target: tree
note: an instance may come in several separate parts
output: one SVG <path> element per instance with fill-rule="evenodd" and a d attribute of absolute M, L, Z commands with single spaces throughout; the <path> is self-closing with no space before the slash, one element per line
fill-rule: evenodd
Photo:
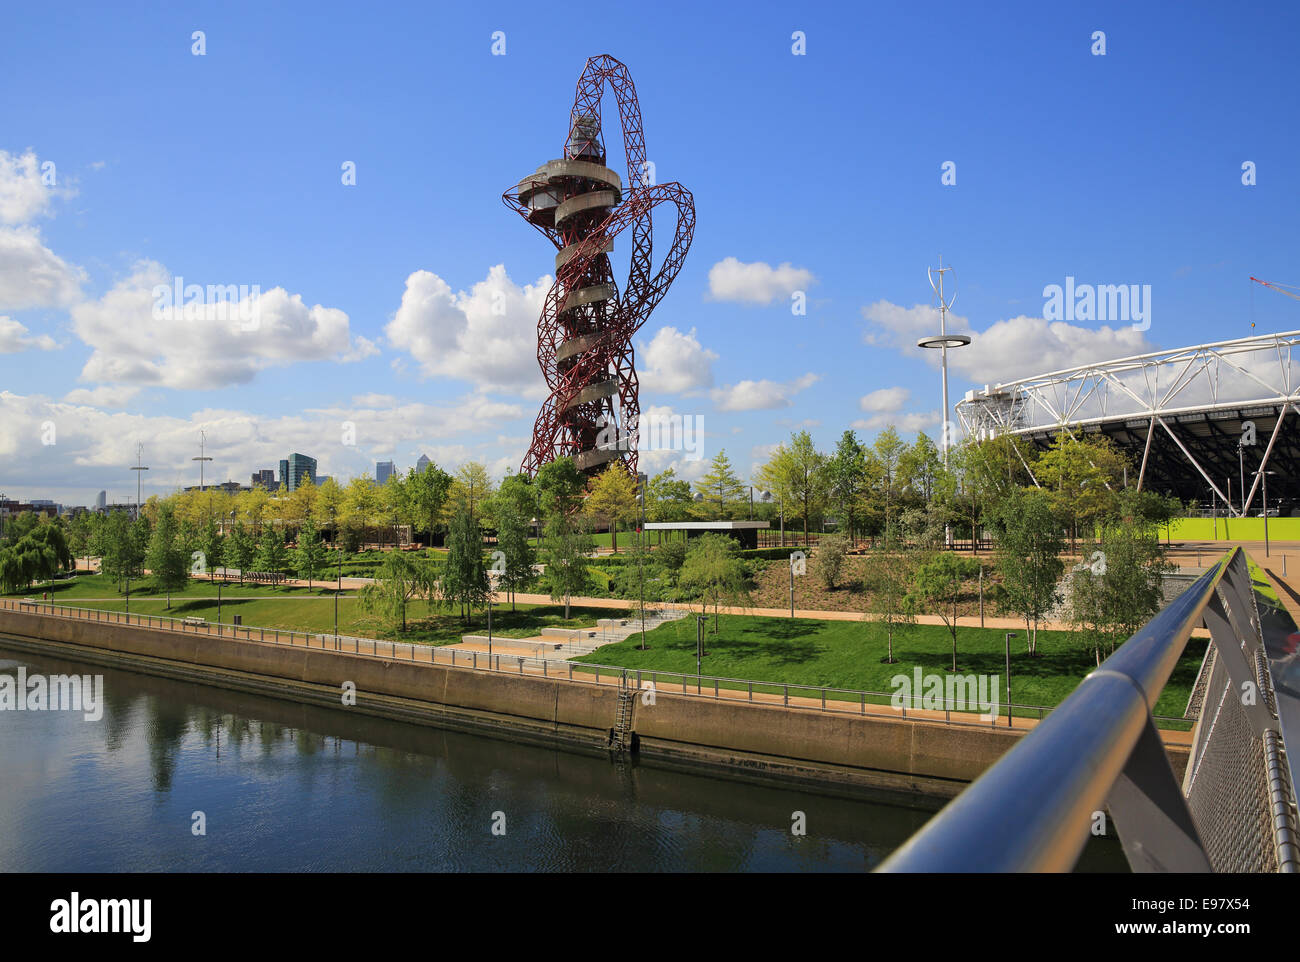
<path fill-rule="evenodd" d="M 236 499 L 238 516 L 252 528 L 252 535 L 255 539 L 260 536 L 262 522 L 270 506 L 271 500 L 271 493 L 261 486 L 253 486 L 249 491 L 241 492 Z"/>
<path fill-rule="evenodd" d="M 757 479 L 784 502 L 799 507 L 803 522 L 805 546 L 809 543 L 809 521 L 812 516 L 823 509 L 828 488 L 827 457 L 816 450 L 810 434 L 805 430 L 793 434 L 789 444 L 779 446 L 768 461 L 757 473 Z"/>
<path fill-rule="evenodd" d="M 1101 523 L 1101 546 L 1072 571 L 1070 619 L 1083 643 L 1100 665 L 1103 650 L 1109 652 L 1136 632 L 1163 607 L 1163 578 L 1177 568 L 1167 561 L 1158 537 L 1158 529 L 1139 514 L 1139 494 L 1125 491 L 1117 500 L 1119 510 Z"/>
<path fill-rule="evenodd" d="M 243 584 L 245 574 L 253 563 L 257 550 L 257 545 L 242 522 L 237 522 L 226 540 L 223 552 L 223 563 L 228 566 L 232 564 L 239 569 L 241 586 Z"/>
<path fill-rule="evenodd" d="M 316 493 L 314 509 L 314 516 L 318 522 L 334 527 L 341 512 L 344 499 L 344 491 L 334 478 L 330 477 L 316 488 Z M 337 540 L 337 531 L 334 536 Z"/>
<path fill-rule="evenodd" d="M 496 508 L 497 522 L 497 545 L 499 553 L 499 567 L 493 562 L 498 572 L 498 587 L 509 592 L 513 612 L 515 592 L 520 588 L 526 587 L 533 577 L 534 553 L 528 538 L 530 516 L 520 511 L 518 502 L 512 498 L 501 497 L 499 492 Z M 506 491 L 507 485 L 513 476 L 509 476 L 502 485 L 502 491 Z"/>
<path fill-rule="evenodd" d="M 373 582 L 362 587 L 359 597 L 359 602 L 363 610 L 389 618 L 393 622 L 399 621 L 403 632 L 407 629 L 406 615 L 408 603 L 417 596 L 425 598 L 427 602 L 436 596 L 437 585 L 433 567 L 429 561 L 398 551 L 388 551 L 376 570 Z"/>
<path fill-rule="evenodd" d="M 67 545 L 74 558 L 79 557 L 85 557 L 88 564 L 94 524 L 99 515 L 88 512 L 84 512 L 72 518 L 67 527 Z"/>
<path fill-rule="evenodd" d="M 204 569 L 206 573 L 215 573 L 215 568 L 222 564 L 223 550 L 223 539 L 215 519 L 209 518 L 204 524 L 198 536 L 199 549 L 203 555 Z"/>
<path fill-rule="evenodd" d="M 262 536 L 258 544 L 254 563 L 258 571 L 268 573 L 281 573 L 287 563 L 287 554 L 283 540 L 277 531 L 269 523 L 263 530 Z"/>
<path fill-rule="evenodd" d="M 113 579 L 119 588 L 124 578 L 135 574 L 134 555 L 134 542 L 131 523 L 125 512 L 113 511 L 107 515 L 97 529 L 91 550 L 101 558 L 100 570 L 102 574 Z"/>
<path fill-rule="evenodd" d="M 538 472 L 535 483 L 541 508 L 545 517 L 545 537 L 543 543 L 545 566 L 543 578 L 553 601 L 564 600 L 566 621 L 570 613 L 571 597 L 587 589 L 591 581 L 586 561 L 593 548 L 590 537 L 577 526 L 576 519 L 587 480 L 576 468 L 572 459 L 565 457 L 546 463 Z"/>
<path fill-rule="evenodd" d="M 1070 540 L 1072 550 L 1081 526 L 1088 530 L 1114 509 L 1115 490 L 1120 487 L 1126 459 L 1109 439 L 1098 437 L 1075 438 L 1064 430 L 1056 435 L 1051 448 L 1040 456 L 1033 469 L 1040 483 L 1049 492 L 1058 515 L 1070 522 Z"/>
<path fill-rule="evenodd" d="M 488 501 L 493 497 L 495 489 L 485 467 L 477 462 L 468 462 L 458 468 L 450 486 L 446 514 L 449 521 L 462 504 L 468 508 L 471 516 L 477 518 L 481 517 L 481 504 Z"/>
<path fill-rule="evenodd" d="M 179 528 L 172 508 L 165 504 L 158 514 L 158 523 L 153 529 L 149 544 L 146 563 L 158 588 L 167 593 L 167 608 L 170 609 L 170 595 L 173 590 L 182 590 L 189 580 L 189 556 L 181 540 Z"/>
<path fill-rule="evenodd" d="M 524 473 L 506 475 L 493 498 L 490 506 L 485 509 L 499 529 L 502 525 L 501 518 L 503 512 L 511 512 L 523 520 L 525 526 L 529 526 L 539 513 L 538 492 L 530 477 Z"/>
<path fill-rule="evenodd" d="M 441 581 L 441 597 L 447 605 L 458 604 L 467 623 L 474 607 L 483 607 L 489 596 L 487 569 L 484 561 L 481 529 L 466 500 L 457 506 L 447 541 L 448 553 Z"/>
<path fill-rule="evenodd" d="M 428 533 L 428 545 L 432 546 L 435 533 L 441 522 L 452 483 L 452 476 L 431 462 L 422 473 L 411 469 L 408 473 L 406 499 L 413 527 L 422 528 Z"/>
<path fill-rule="evenodd" d="M 587 567 L 587 561 L 592 545 L 590 537 L 570 522 L 553 516 L 547 521 L 543 543 L 543 555 L 545 562 L 543 580 L 553 601 L 563 600 L 565 604 L 565 620 L 569 618 L 572 595 L 580 594 L 590 587 L 590 574 Z"/>
<path fill-rule="evenodd" d="M 817 574 L 827 589 L 834 590 L 842 573 L 845 559 L 848 552 L 848 542 L 842 535 L 829 535 L 822 538 L 813 555 L 814 566 Z"/>
<path fill-rule="evenodd" d="M 8 536 L 0 549 L 0 587 L 11 592 L 30 586 L 33 582 L 51 579 L 61 570 L 71 570 L 75 562 L 61 526 L 54 523 L 46 523 L 30 529 L 12 541 Z"/>
<path fill-rule="evenodd" d="M 748 600 L 748 586 L 744 567 L 738 555 L 736 541 L 725 534 L 706 533 L 690 540 L 679 578 L 682 587 L 699 593 L 702 600 L 702 613 L 707 613 L 707 606 L 711 601 L 715 610 L 714 634 L 718 632 L 718 606 L 723 599 L 732 602 Z"/>
<path fill-rule="evenodd" d="M 146 565 L 146 557 L 149 545 L 151 541 L 152 523 L 146 518 L 138 518 L 129 524 L 129 535 L 127 541 L 126 572 L 127 576 L 139 579 L 143 578 Z"/>
<path fill-rule="evenodd" d="M 909 592 L 916 568 L 917 553 L 901 543 L 886 537 L 877 542 L 866 557 L 863 572 L 863 587 L 870 594 L 873 618 L 885 625 L 887 636 L 887 652 L 885 663 L 895 663 L 892 649 L 894 635 L 916 624 L 913 606 L 909 598 Z"/>
<path fill-rule="evenodd" d="M 909 489 L 924 503 L 929 503 L 933 497 L 937 481 L 943 470 L 942 456 L 935 443 L 921 431 L 912 445 L 908 447 L 900 454 L 897 469 L 898 478 L 902 487 Z"/>
<path fill-rule="evenodd" d="M 613 552 L 617 553 L 617 524 L 636 517 L 637 501 L 636 482 L 621 463 L 613 463 L 592 481 L 590 491 L 583 508 L 590 517 L 603 521 L 610 527 Z"/>
<path fill-rule="evenodd" d="M 350 480 L 344 490 L 341 517 L 341 523 L 356 538 L 363 541 L 365 529 L 375 522 L 378 508 L 378 492 L 368 477 L 355 477 Z"/>
<path fill-rule="evenodd" d="M 868 463 L 865 449 L 851 429 L 843 433 L 834 454 L 827 463 L 827 483 L 830 504 L 843 524 L 842 528 L 851 540 L 856 540 L 858 510 L 868 482 Z"/>
<path fill-rule="evenodd" d="M 875 455 L 881 471 L 880 477 L 884 503 L 885 529 L 889 528 L 893 522 L 893 506 L 895 499 L 895 490 L 898 484 L 899 464 L 907 447 L 892 424 L 878 435 L 873 445 Z"/>
<path fill-rule="evenodd" d="M 673 469 L 669 468 L 650 479 L 647 485 L 647 497 L 646 512 L 648 520 L 658 522 L 677 522 L 686 520 L 691 517 L 694 507 L 690 482 L 677 478 Z"/>
<path fill-rule="evenodd" d="M 913 580 L 913 590 L 910 596 L 913 606 L 937 610 L 950 634 L 952 647 L 952 671 L 957 672 L 957 607 L 964 584 L 978 574 L 980 566 L 976 559 L 945 551 L 919 566 Z"/>
<path fill-rule="evenodd" d="M 727 504 L 741 501 L 744 496 L 744 487 L 734 471 L 723 449 L 712 459 L 709 471 L 695 483 L 695 489 L 700 495 L 704 504 L 717 503 L 718 517 L 723 520 L 728 517 Z"/>
<path fill-rule="evenodd" d="M 1049 497 L 1045 492 L 1036 489 L 1027 491 L 1019 490 L 998 502 L 994 510 L 997 539 L 997 565 L 1002 577 L 1003 604 L 1006 609 L 1024 615 L 1029 654 L 1035 655 L 1039 620 L 1061 601 L 1057 586 L 1064 572 L 1064 563 L 1059 558 L 1065 546 L 1059 522 L 1052 509 Z"/>
<path fill-rule="evenodd" d="M 296 531 L 310 518 L 314 516 L 318 495 L 318 489 L 311 477 L 307 476 L 300 481 L 294 490 L 281 499 L 278 506 L 281 523 L 288 529 Z"/>
<path fill-rule="evenodd" d="M 942 546 L 944 541 L 944 530 L 947 514 L 941 505 L 932 502 L 914 507 L 909 507 L 898 512 L 894 525 L 894 530 L 899 537 L 923 552 L 932 552 Z"/>
<path fill-rule="evenodd" d="M 319 536 L 315 521 L 309 517 L 304 523 L 298 534 L 297 545 L 294 554 L 294 564 L 298 577 L 308 579 L 310 590 L 312 581 L 326 568 L 326 549 Z"/>

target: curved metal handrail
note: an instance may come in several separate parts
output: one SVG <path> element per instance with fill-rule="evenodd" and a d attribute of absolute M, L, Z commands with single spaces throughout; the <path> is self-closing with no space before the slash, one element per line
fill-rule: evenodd
<path fill-rule="evenodd" d="M 1088 839 L 1094 813 L 1105 809 L 1107 798 L 1146 731 L 1154 705 L 1227 571 L 1242 552 L 1239 546 L 1212 567 L 1081 682 L 1077 689 L 1014 747 L 893 854 L 878 870 L 889 872 L 1047 872 L 1072 870 Z"/>

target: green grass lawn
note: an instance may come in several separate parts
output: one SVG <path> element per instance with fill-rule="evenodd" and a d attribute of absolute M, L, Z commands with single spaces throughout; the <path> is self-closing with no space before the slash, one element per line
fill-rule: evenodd
<path fill-rule="evenodd" d="M 51 601 L 62 603 L 77 603 L 66 599 L 89 598 L 122 598 L 115 580 L 103 575 L 83 575 L 36 585 L 29 589 L 4 596 L 9 597 L 39 597 L 48 592 Z M 222 595 L 264 595 L 268 597 L 319 596 L 332 598 L 334 582 L 326 581 L 312 587 L 275 587 L 266 585 L 240 584 L 236 580 L 222 584 Z M 217 597 L 218 584 L 205 580 L 191 580 L 182 591 L 172 593 L 172 598 Z M 157 590 L 152 577 L 131 581 L 131 599 L 165 598 L 164 594 Z"/>
<path fill-rule="evenodd" d="M 333 591 L 240 586 L 236 583 L 224 588 L 219 620 L 229 625 L 238 613 L 244 626 L 317 633 L 334 632 Z M 339 599 L 339 633 L 437 645 L 459 643 L 463 634 L 486 634 L 486 614 L 477 611 L 468 626 L 460 616 L 414 601 L 408 608 L 408 632 L 388 627 L 382 619 L 363 611 L 354 594 L 345 592 Z M 493 635 L 520 638 L 538 635 L 542 627 L 593 627 L 597 619 L 623 616 L 625 611 L 572 607 L 569 619 L 564 618 L 564 605 L 518 605 L 513 613 L 508 605 L 493 609 Z M 173 593 L 169 610 L 164 595 L 145 591 L 138 593 L 133 582 L 130 604 L 132 613 L 183 618 L 191 615 L 215 622 L 219 619 L 215 584 L 192 581 L 184 592 Z M 96 575 L 57 584 L 50 597 L 51 602 L 77 607 L 124 611 L 128 604 L 109 579 Z M 40 598 L 47 585 L 19 595 Z M 233 596 L 257 596 L 251 600 Z M 140 583 L 149 587 L 149 578 Z"/>
<path fill-rule="evenodd" d="M 706 623 L 704 675 L 892 693 L 891 679 L 898 674 L 911 676 L 914 668 L 945 675 L 951 670 L 951 637 L 943 626 L 917 625 L 894 637 L 895 664 L 883 663 L 886 651 L 885 628 L 878 623 L 722 615 L 718 634 L 712 634 L 713 618 Z M 1095 666 L 1095 658 L 1062 632 L 1039 631 L 1039 655 L 1028 656 L 1023 635 L 1012 640 L 1012 701 L 1023 705 L 1054 706 L 1062 701 Z M 696 628 L 694 617 L 660 626 L 647 634 L 648 651 L 639 651 L 640 634 L 604 647 L 577 661 L 637 669 L 695 674 Z M 962 627 L 958 633 L 958 672 L 1003 676 L 998 697 L 1005 703 L 1004 631 Z M 1205 650 L 1205 640 L 1192 640 L 1157 705 L 1157 714 L 1182 717 Z"/>

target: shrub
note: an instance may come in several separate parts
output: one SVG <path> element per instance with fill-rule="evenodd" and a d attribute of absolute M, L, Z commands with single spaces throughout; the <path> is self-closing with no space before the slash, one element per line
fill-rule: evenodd
<path fill-rule="evenodd" d="M 848 543 L 846 538 L 840 535 L 827 535 L 822 538 L 813 555 L 814 565 L 818 576 L 827 589 L 834 589 L 843 571 L 844 561 L 848 551 Z"/>

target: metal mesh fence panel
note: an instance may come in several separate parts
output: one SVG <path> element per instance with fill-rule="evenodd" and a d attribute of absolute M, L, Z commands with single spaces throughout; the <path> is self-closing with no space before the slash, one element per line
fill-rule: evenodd
<path fill-rule="evenodd" d="M 1213 869 L 1217 872 L 1277 872 L 1277 864 L 1270 815 L 1271 807 L 1262 738 L 1256 736 L 1222 660 L 1216 657 L 1206 688 L 1199 724 L 1185 783 L 1188 805 Z"/>

